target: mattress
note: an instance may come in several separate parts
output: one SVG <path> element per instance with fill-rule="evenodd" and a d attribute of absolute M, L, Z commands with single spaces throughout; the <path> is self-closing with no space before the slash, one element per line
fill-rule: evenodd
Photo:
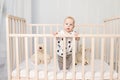
<path fill-rule="evenodd" d="M 98 79 L 97 80 L 101 79 L 101 66 L 100 68 L 101 64 L 101 61 L 97 59 L 95 60 L 94 61 L 94 70 L 95 72 L 94 79 Z M 49 80 L 53 80 L 54 78 L 54 70 L 55 68 L 53 67 L 54 65 L 53 61 L 54 62 L 52 59 L 51 63 L 48 64 L 48 78 Z M 90 64 L 89 65 L 85 65 L 85 69 L 84 67 L 85 73 L 85 79 L 91 79 L 92 77 L 92 70 L 91 72 L 92 68 Z M 34 78 L 35 77 L 35 73 L 34 69 L 35 65 L 32 63 L 30 59 L 29 59 L 28 63 L 29 67 L 29 76 L 30 78 Z M 104 63 L 104 71 L 103 69 L 104 73 L 104 79 L 110 79 L 110 67 L 105 61 Z M 41 79 L 42 79 L 46 77 L 45 74 L 44 69 L 45 71 L 45 65 L 41 64 L 39 66 L 38 64 L 38 69 L 39 73 L 38 71 L 39 75 L 38 74 L 40 80 Z M 79 65 L 75 66 L 76 70 L 76 79 L 82 79 L 82 66 L 81 64 L 77 64 Z M 26 70 L 25 61 L 23 61 L 20 65 L 20 77 L 26 77 Z M 59 70 L 57 66 L 57 71 L 56 76 L 57 74 L 57 79 L 62 79 L 63 77 L 64 72 Z M 72 77 L 73 74 L 72 73 L 72 67 L 70 70 L 66 71 L 66 79 L 72 79 L 73 75 Z M 15 77 L 17 73 L 17 71 L 15 68 L 12 72 L 12 77 Z M 113 78 L 116 79 L 117 77 L 117 72 L 115 71 L 113 71 Z"/>

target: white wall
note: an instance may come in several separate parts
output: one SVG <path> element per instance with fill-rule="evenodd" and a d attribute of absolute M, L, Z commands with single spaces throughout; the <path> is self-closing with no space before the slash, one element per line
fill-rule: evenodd
<path fill-rule="evenodd" d="M 108 17 L 119 15 L 120 15 L 120 9 L 119 9 L 120 7 L 119 2 L 120 4 L 120 0 L 32 0 L 32 22 L 35 23 L 62 23 L 64 18 L 69 15 L 75 17 L 76 22 L 79 23 L 102 23 L 103 19 L 107 18 Z"/>

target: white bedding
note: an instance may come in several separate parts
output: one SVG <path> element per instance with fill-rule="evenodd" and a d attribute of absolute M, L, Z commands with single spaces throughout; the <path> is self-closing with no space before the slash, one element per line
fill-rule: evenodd
<path fill-rule="evenodd" d="M 101 67 L 101 61 L 99 60 L 95 60 L 94 64 L 95 66 L 94 65 L 95 76 L 94 76 L 97 80 L 101 78 L 101 73 L 100 69 L 101 71 L 100 65 Z M 53 65 L 54 64 L 53 61 L 54 63 L 53 59 L 50 64 L 48 66 L 48 79 L 54 79 L 54 69 L 55 69 Z M 104 79 L 110 79 L 110 66 L 106 63 L 104 61 Z M 86 65 L 85 68 L 85 79 L 91 79 L 92 78 L 91 65 Z M 82 65 L 80 64 L 76 66 L 76 79 L 81 79 L 82 77 Z M 35 75 L 34 70 L 34 65 L 29 59 L 29 63 L 28 63 L 30 71 L 29 69 L 29 76 L 30 78 L 34 78 L 34 73 Z M 25 67 L 26 69 L 25 63 L 24 61 L 21 65 L 20 63 L 20 76 L 22 77 L 26 77 L 26 72 Z M 45 77 L 44 74 L 45 76 L 44 71 L 45 66 L 44 65 L 40 65 L 38 66 L 39 74 L 39 78 L 43 78 Z M 72 67 L 71 70 L 67 71 L 66 76 L 67 79 L 72 79 L 72 74 L 73 76 L 72 71 Z M 58 67 L 57 70 L 58 71 L 57 74 L 57 79 L 62 79 L 63 76 L 63 72 L 58 70 Z M 17 72 L 15 68 L 12 73 L 12 76 L 15 77 L 16 76 L 16 72 Z M 117 73 L 118 72 L 114 71 L 113 76 L 115 78 L 117 78 Z"/>

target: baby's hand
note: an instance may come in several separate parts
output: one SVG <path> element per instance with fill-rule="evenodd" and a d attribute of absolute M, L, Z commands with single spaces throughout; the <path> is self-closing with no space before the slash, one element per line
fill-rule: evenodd
<path fill-rule="evenodd" d="M 78 40 L 76 41 L 80 40 L 80 37 L 78 37 L 78 33 L 75 33 L 75 40 Z"/>
<path fill-rule="evenodd" d="M 78 33 L 73 34 L 75 35 L 76 38 L 78 35 Z"/>
<path fill-rule="evenodd" d="M 54 32 L 53 34 L 54 36 L 58 34 L 58 32 Z"/>

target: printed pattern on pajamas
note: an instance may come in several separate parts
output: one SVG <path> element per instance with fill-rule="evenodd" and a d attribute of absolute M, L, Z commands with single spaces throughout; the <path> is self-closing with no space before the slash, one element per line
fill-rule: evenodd
<path fill-rule="evenodd" d="M 57 50 L 58 58 L 58 62 L 60 70 L 64 69 L 63 68 L 63 58 L 64 52 L 64 48 L 65 46 L 66 52 L 65 51 L 66 56 L 66 69 L 69 69 L 72 62 L 72 42 L 73 38 L 68 37 L 67 36 L 64 41 L 64 39 L 65 38 L 59 37 L 57 39 Z M 65 34 L 64 31 L 62 31 L 58 34 L 63 35 Z M 69 35 L 72 35 L 76 32 L 72 31 L 74 32 L 69 33 Z M 65 40 L 65 45 L 66 44 L 64 47 L 64 42 Z"/>

